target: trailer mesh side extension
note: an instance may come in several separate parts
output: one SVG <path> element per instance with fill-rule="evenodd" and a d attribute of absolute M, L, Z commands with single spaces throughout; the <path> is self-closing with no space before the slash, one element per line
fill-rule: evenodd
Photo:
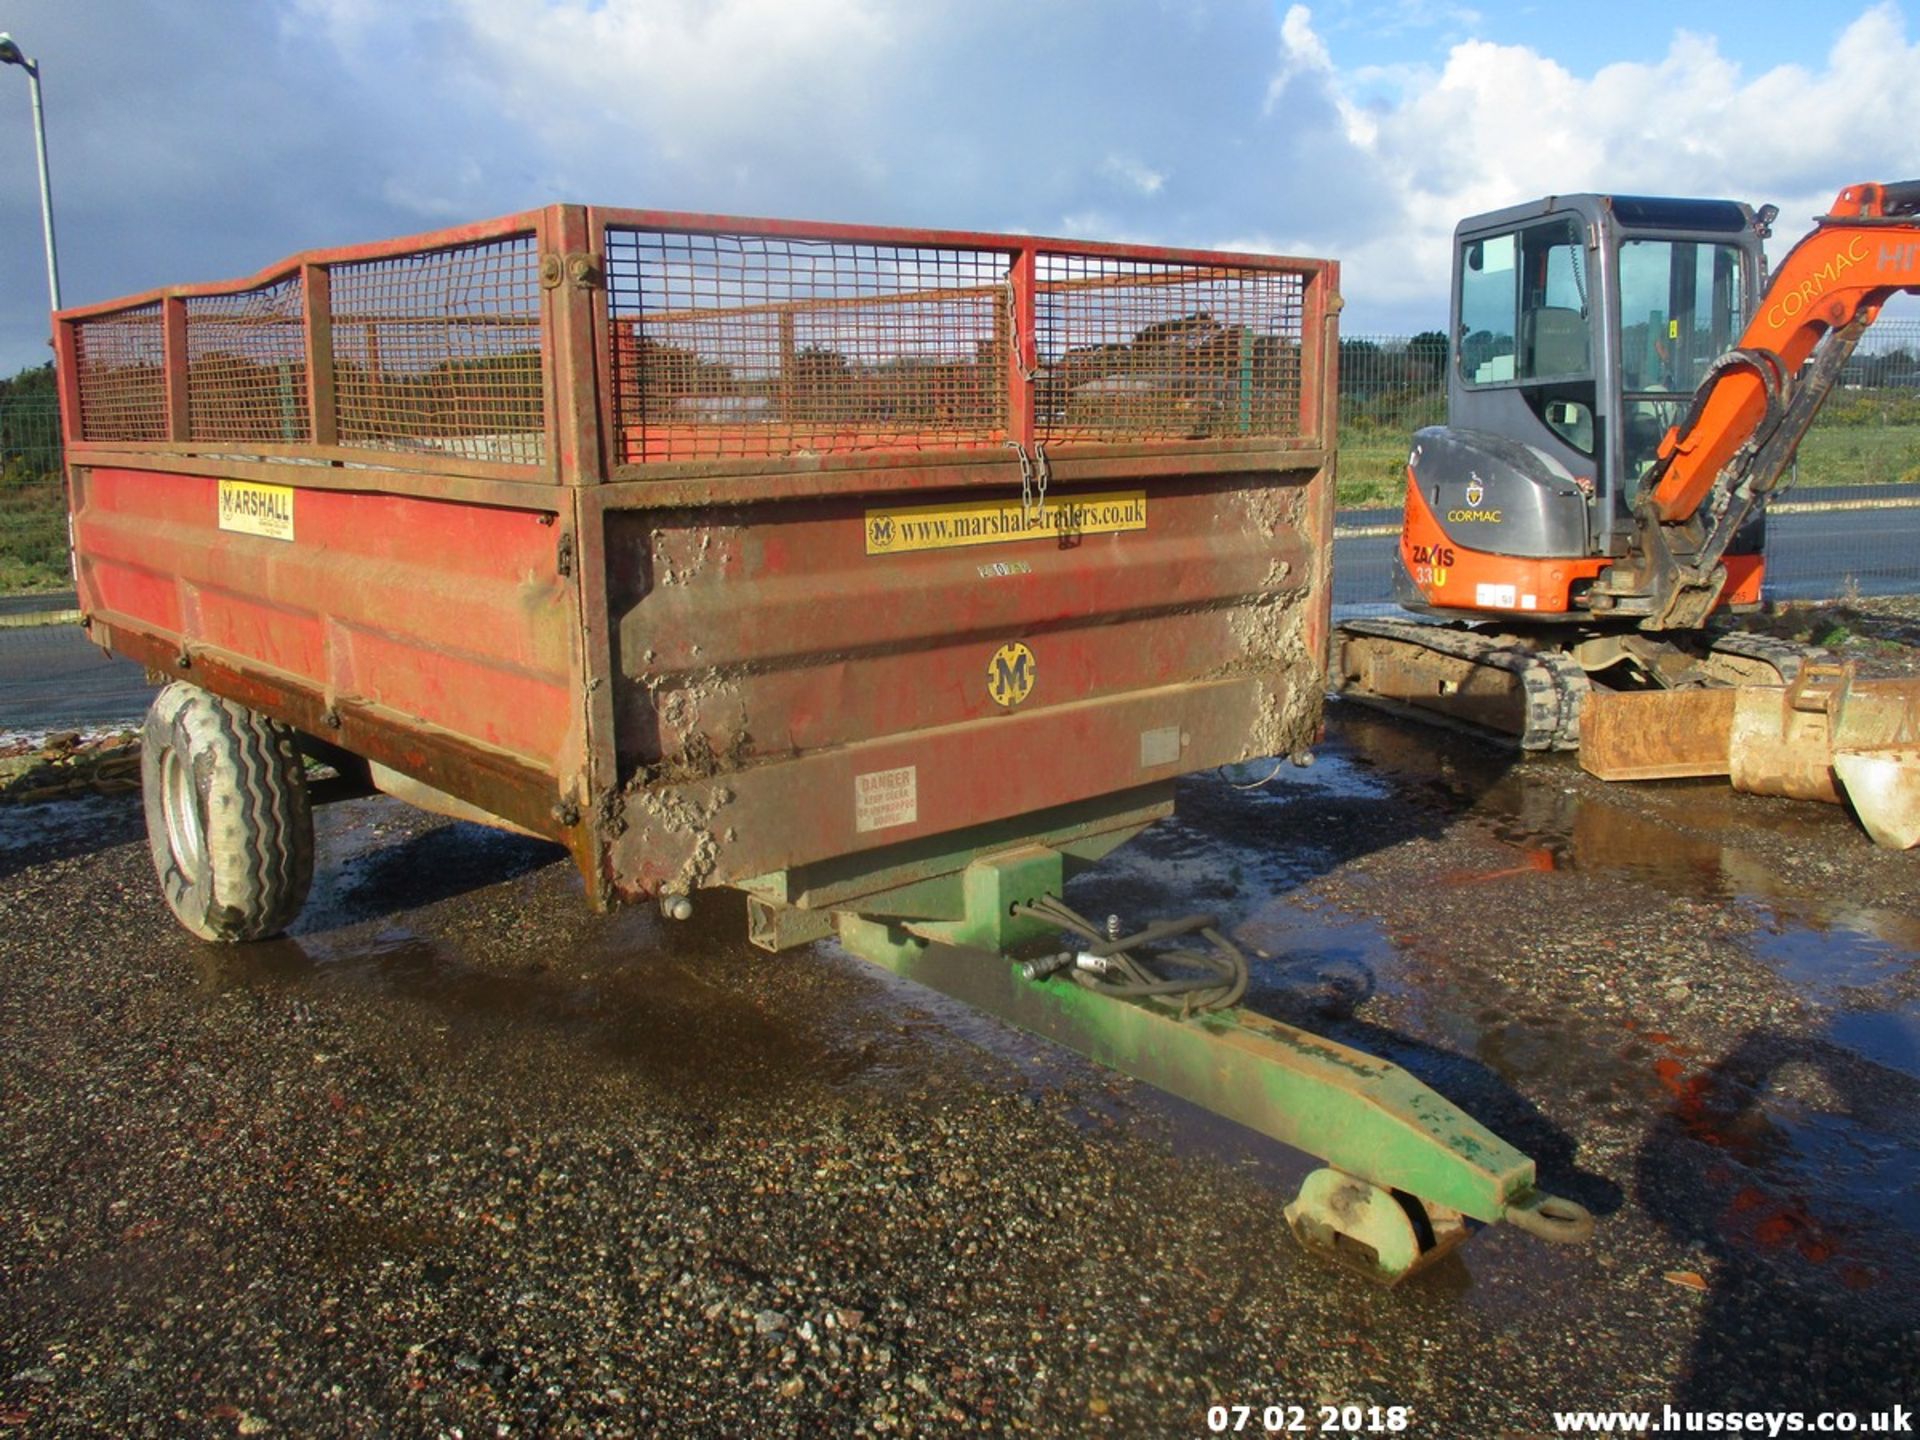
<path fill-rule="evenodd" d="M 75 328 L 75 351 L 80 409 L 80 433 L 86 440 L 154 441 L 167 439 L 164 328 L 161 303 L 154 302 L 96 318 Z"/>
<path fill-rule="evenodd" d="M 282 442 L 299 443 L 312 439 L 303 320 L 303 285 L 299 275 L 253 290 L 227 295 L 191 296 L 186 299 L 187 383 L 190 438 L 197 440 Z"/>
<path fill-rule="evenodd" d="M 178 287 L 67 313 L 58 338 L 70 356 L 72 440 L 190 453 L 198 446 L 243 446 L 264 460 L 337 462 L 383 451 L 394 468 L 418 471 L 457 458 L 485 478 L 575 483 L 618 470 L 680 462 L 812 465 L 821 455 L 937 456 L 1017 448 L 1032 467 L 1036 446 L 1240 444 L 1316 436 L 1319 351 L 1303 359 L 1304 328 L 1317 311 L 1320 262 L 962 232 L 888 229 L 558 206 L 432 234 L 298 256 L 243 281 Z M 557 349 L 591 344 L 598 361 L 585 369 L 552 370 Z"/>
<path fill-rule="evenodd" d="M 531 234 L 496 241 L 332 266 L 332 334 L 341 445 L 374 449 L 430 449 L 488 461 L 540 463 L 545 453 L 540 279 L 536 239 Z"/>
<path fill-rule="evenodd" d="M 1282 270 L 1223 268 L 1044 251 L 1037 258 L 1036 327 L 1042 364 L 1036 400 L 1036 435 L 1046 443 L 1297 435 L 1301 432 L 1300 363 L 1306 277 Z"/>
<path fill-rule="evenodd" d="M 1006 435 L 1007 254 L 716 233 L 676 233 L 612 227 L 605 233 L 621 461 L 766 456 L 833 450 L 950 448 L 999 443 Z"/>

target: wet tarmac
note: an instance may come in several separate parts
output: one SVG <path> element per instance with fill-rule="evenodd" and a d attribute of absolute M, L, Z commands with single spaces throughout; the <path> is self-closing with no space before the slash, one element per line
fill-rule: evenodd
<path fill-rule="evenodd" d="M 1404 1064 L 1539 1162 L 1542 1181 L 1603 1217 L 1593 1245 L 1559 1249 L 1498 1226 L 1398 1291 L 1375 1290 L 1302 1254 L 1279 1214 L 1310 1162 L 822 946 L 771 958 L 748 947 L 738 899 L 713 897 L 682 927 L 641 908 L 595 918 L 558 850 L 370 799 L 324 810 L 316 896 L 288 939 L 239 950 L 204 947 L 173 927 L 154 891 L 135 803 L 102 799 L 0 812 L 0 1294 L 0 1423 L 46 1434 L 1206 1434 L 1210 1404 L 1289 1406 L 1405 1406 L 1416 1437 L 1547 1435 L 1557 1407 L 1885 1411 L 1920 1395 L 1920 856 L 1876 851 L 1843 810 L 1737 795 L 1709 781 L 1606 788 L 1564 758 L 1526 759 L 1338 705 L 1312 769 L 1255 765 L 1182 783 L 1179 812 L 1069 887 L 1079 911 L 1138 919 L 1211 908 L 1257 959 L 1251 1004 Z"/>

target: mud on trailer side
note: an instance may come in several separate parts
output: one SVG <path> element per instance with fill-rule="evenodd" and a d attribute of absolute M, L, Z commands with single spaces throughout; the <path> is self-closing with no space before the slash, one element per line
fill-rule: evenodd
<path fill-rule="evenodd" d="M 1390 1066 L 1233 1009 L 1234 983 L 1172 982 L 1133 956 L 1157 938 L 1088 936 L 1074 963 L 1024 976 L 995 954 L 1060 930 L 1065 879 L 1171 810 L 1176 775 L 1306 747 L 1317 735 L 1328 653 L 1337 268 L 1328 262 L 984 235 L 557 206 L 426 236 L 302 255 L 238 283 L 169 288 L 56 316 L 77 583 L 93 639 L 169 681 L 147 722 L 147 807 L 157 868 L 176 914 L 207 939 L 271 934 L 297 912 L 313 859 L 301 749 L 412 803 L 558 840 L 575 858 L 594 904 L 652 896 L 681 912 L 705 886 L 746 890 L 754 943 L 777 950 L 838 932 L 850 947 L 1333 1159 L 1340 1173 L 1301 1199 L 1301 1235 L 1401 1275 L 1478 1220 L 1514 1219 L 1556 1239 L 1582 1226 L 1533 1187 L 1532 1164 Z M 1224 940 L 1200 968 L 1240 966 Z"/>

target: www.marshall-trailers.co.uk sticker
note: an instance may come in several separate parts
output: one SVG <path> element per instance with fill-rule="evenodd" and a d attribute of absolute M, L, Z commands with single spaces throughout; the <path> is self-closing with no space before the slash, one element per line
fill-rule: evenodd
<path fill-rule="evenodd" d="M 1146 530 L 1149 508 L 1145 490 L 1130 491 L 1048 498 L 1037 510 L 1026 510 L 1017 496 L 942 504 L 880 507 L 866 511 L 866 554 L 876 556 L 1025 540 Z"/>
<path fill-rule="evenodd" d="M 218 527 L 224 530 L 289 541 L 294 539 L 294 491 L 293 487 L 237 480 L 223 479 L 218 482 Z"/>

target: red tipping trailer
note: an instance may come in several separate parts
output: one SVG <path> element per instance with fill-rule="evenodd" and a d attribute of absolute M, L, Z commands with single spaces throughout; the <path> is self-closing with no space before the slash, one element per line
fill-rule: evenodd
<path fill-rule="evenodd" d="M 1334 267 L 1324 262 L 959 234 L 557 206 L 436 234 L 297 257 L 238 283 L 180 287 L 62 313 L 57 324 L 81 605 L 98 643 L 372 761 L 381 787 L 445 808 L 441 795 L 569 847 L 595 900 L 688 892 L 992 826 L 1049 831 L 1060 806 L 1138 811 L 1178 773 L 1306 746 L 1318 728 L 1327 643 Z"/>
<path fill-rule="evenodd" d="M 569 848 L 595 904 L 649 895 L 681 915 L 702 886 L 746 889 L 754 942 L 776 950 L 836 932 L 854 950 L 1333 1160 L 1288 1213 L 1302 1237 L 1396 1278 L 1449 1247 L 1472 1216 L 1575 1239 L 1584 1215 L 1534 1189 L 1532 1163 L 1392 1066 L 1237 1009 L 1246 962 L 1205 916 L 1087 945 L 1019 968 L 987 955 L 1081 924 L 1059 901 L 1067 877 L 1171 810 L 1176 775 L 1301 750 L 1318 735 L 1328 659 L 1338 282 L 1332 262 L 991 235 L 555 206 L 430 235 L 298 256 L 239 283 L 173 287 L 56 316 L 77 582 L 92 637 L 168 681 L 146 725 L 145 792 L 156 866 L 176 914 L 207 939 L 252 939 L 292 920 L 312 870 L 312 829 L 301 750 L 413 803 L 550 837 Z M 1132 953 L 1194 931 L 1215 947 L 1169 980 Z"/>

